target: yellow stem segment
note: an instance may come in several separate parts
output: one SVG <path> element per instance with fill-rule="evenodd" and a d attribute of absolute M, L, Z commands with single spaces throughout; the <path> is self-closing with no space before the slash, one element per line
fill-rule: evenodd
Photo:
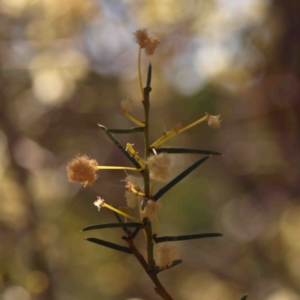
<path fill-rule="evenodd" d="M 144 197 L 147 195 L 145 193 L 139 192 L 133 187 L 129 187 L 129 188 L 134 194 Z"/>
<path fill-rule="evenodd" d="M 102 206 L 107 208 L 113 211 L 114 211 L 119 214 L 125 217 L 133 220 L 139 223 L 142 223 L 141 220 L 140 220 L 125 213 L 117 209 L 112 206 L 111 206 L 104 202 L 102 205 Z"/>
<path fill-rule="evenodd" d="M 144 95 L 142 82 L 141 67 L 141 55 L 142 49 L 143 48 L 139 47 L 138 60 L 138 69 L 139 81 L 140 87 L 142 98 L 143 102 L 144 100 Z"/>
<path fill-rule="evenodd" d="M 97 166 L 97 169 L 100 170 L 105 170 L 103 169 L 108 170 L 128 170 L 141 172 L 143 170 L 141 169 L 129 167 L 117 166 Z"/>
<path fill-rule="evenodd" d="M 143 127 L 145 127 L 145 124 L 139 121 L 125 111 L 122 112 L 124 116 L 137 125 Z"/>
<path fill-rule="evenodd" d="M 133 147 L 133 144 L 127 143 L 126 148 L 126 149 L 131 155 L 132 156 L 134 157 L 144 171 L 145 168 L 145 165 L 144 164 L 140 158 L 138 154 Z"/>
<path fill-rule="evenodd" d="M 174 130 L 174 129 L 161 137 L 150 146 L 152 148 L 157 147 L 163 143 L 176 135 L 185 131 L 207 120 L 208 118 L 208 116 L 207 115 L 185 127 L 178 130 Z"/>

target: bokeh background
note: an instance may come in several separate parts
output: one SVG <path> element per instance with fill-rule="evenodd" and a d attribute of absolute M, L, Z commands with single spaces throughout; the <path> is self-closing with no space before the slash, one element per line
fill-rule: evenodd
<path fill-rule="evenodd" d="M 67 180 L 66 164 L 79 153 L 96 159 L 102 165 L 131 165 L 123 155 L 96 125 L 100 123 L 110 128 L 127 128 L 133 125 L 121 115 L 120 101 L 129 96 L 134 102 L 133 114 L 142 121 L 143 113 L 137 75 L 138 46 L 134 43 L 133 32 L 145 27 L 162 42 L 153 57 L 143 57 L 142 69 L 145 80 L 147 66 L 151 59 L 153 66 L 151 102 L 151 141 L 180 121 L 185 125 L 203 116 L 205 112 L 222 115 L 222 129 L 214 130 L 203 123 L 167 142 L 167 146 L 207 149 L 223 152 L 225 157 L 213 157 L 162 198 L 164 208 L 160 216 L 160 235 L 169 235 L 206 232 L 221 232 L 225 237 L 177 243 L 183 263 L 172 270 L 162 273 L 160 277 L 167 290 L 178 300 L 238 300 L 248 291 L 252 300 L 300 300 L 300 217 L 299 174 L 300 20 L 300 2 L 296 0 L 200 0 L 102 1 L 88 0 L 0 0 L 0 269 L 0 300 L 7 300 L 130 300 L 158 299 L 147 276 L 133 257 L 86 242 L 83 238 L 96 237 L 122 244 L 120 229 L 80 233 L 81 228 L 91 224 L 116 221 L 111 212 L 104 209 L 99 213 L 92 203 L 100 196 L 114 206 L 124 206 L 124 171 L 101 171 L 94 186 L 84 188 Z M 175 156 L 174 176 L 200 158 L 196 155 Z M 122 143 L 131 142 L 142 154 L 142 134 L 119 136 Z M 142 234 L 139 239 L 141 249 L 146 248 Z"/>

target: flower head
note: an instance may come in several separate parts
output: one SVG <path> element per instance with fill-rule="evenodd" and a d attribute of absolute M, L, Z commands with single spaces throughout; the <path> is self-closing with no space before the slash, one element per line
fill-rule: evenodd
<path fill-rule="evenodd" d="M 143 192 L 144 190 L 144 182 L 142 177 L 141 176 L 137 176 L 129 175 L 125 177 L 125 180 L 127 184 L 129 184 L 133 185 L 135 189 L 139 192 Z"/>
<path fill-rule="evenodd" d="M 136 207 L 137 203 L 142 200 L 142 197 L 138 195 L 137 195 L 131 191 L 130 190 L 126 190 L 125 192 L 125 196 L 126 202 L 128 207 L 132 208 Z"/>
<path fill-rule="evenodd" d="M 127 112 L 131 111 L 132 107 L 132 100 L 128 97 L 124 99 L 121 102 L 122 113 L 123 112 Z"/>
<path fill-rule="evenodd" d="M 160 43 L 158 39 L 155 37 L 154 36 L 150 37 L 148 34 L 147 29 L 144 28 L 144 29 L 137 30 L 134 34 L 136 42 L 137 42 L 143 50 L 144 48 L 147 55 L 152 55 L 155 51 L 157 47 Z"/>
<path fill-rule="evenodd" d="M 173 261 L 177 259 L 178 259 L 178 252 L 177 248 L 173 245 L 171 245 L 168 243 L 162 243 L 156 245 L 155 260 L 157 266 L 161 268 L 169 267 L 171 266 Z"/>
<path fill-rule="evenodd" d="M 149 218 L 150 221 L 156 220 L 155 219 L 157 215 L 161 210 L 163 206 L 159 200 L 158 201 L 148 200 L 144 209 L 142 212 L 142 215 L 145 217 Z"/>
<path fill-rule="evenodd" d="M 145 50 L 147 55 L 152 55 L 155 51 L 157 47 L 160 43 L 158 39 L 155 37 L 151 37 L 151 39 L 150 37 L 148 41 L 147 39 L 147 45 L 146 43 Z"/>
<path fill-rule="evenodd" d="M 153 155 L 148 158 L 147 162 L 149 169 L 150 174 L 150 178 L 155 180 L 162 181 L 167 181 L 170 175 L 170 171 L 173 161 L 172 157 L 168 154 L 164 153 L 161 153 L 157 155 Z"/>
<path fill-rule="evenodd" d="M 214 116 L 207 113 L 206 114 L 207 118 L 208 116 L 207 122 L 208 120 L 208 124 L 211 128 L 218 129 L 221 127 L 221 121 L 222 123 L 221 116 L 221 115 Z"/>
<path fill-rule="evenodd" d="M 70 182 L 79 182 L 85 186 L 88 185 L 92 185 L 97 178 L 96 172 L 98 164 L 96 160 L 92 159 L 84 155 L 85 156 L 79 156 L 73 159 L 67 166 L 67 170 L 68 178 Z"/>
<path fill-rule="evenodd" d="M 98 209 L 99 212 L 102 206 L 103 208 L 103 205 L 105 201 L 105 200 L 100 197 L 98 197 L 96 201 L 95 200 L 94 204 Z"/>
<path fill-rule="evenodd" d="M 138 30 L 134 33 L 135 39 L 135 41 L 139 44 L 141 48 L 145 48 L 146 45 L 148 40 L 149 40 L 149 36 L 146 28 Z"/>

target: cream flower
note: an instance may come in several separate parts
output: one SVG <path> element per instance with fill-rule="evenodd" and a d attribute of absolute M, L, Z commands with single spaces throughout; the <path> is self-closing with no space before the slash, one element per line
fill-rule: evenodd
<path fill-rule="evenodd" d="M 155 261 L 157 266 L 161 268 L 169 267 L 171 266 L 173 261 L 177 259 L 178 259 L 178 252 L 177 248 L 169 243 L 163 243 L 159 244 L 156 244 L 155 251 L 156 249 L 155 256 Z"/>
<path fill-rule="evenodd" d="M 208 120 L 208 124 L 211 128 L 218 129 L 221 127 L 221 121 L 222 123 L 221 116 L 222 115 L 216 115 L 218 116 L 211 115 L 207 113 L 206 114 L 207 118 L 208 116 L 207 122 Z"/>
<path fill-rule="evenodd" d="M 150 221 L 152 221 L 156 219 L 157 215 L 161 210 L 163 206 L 162 205 L 160 201 L 161 200 L 156 201 L 150 200 L 148 200 L 143 211 L 142 212 L 143 217 L 149 218 Z"/>
<path fill-rule="evenodd" d="M 168 154 L 165 153 L 161 153 L 157 155 L 153 155 L 148 158 L 147 163 L 149 168 L 150 176 L 151 179 L 161 181 L 167 181 L 170 176 L 170 171 L 173 161 L 172 157 Z"/>
<path fill-rule="evenodd" d="M 103 208 L 104 201 L 105 203 L 104 199 L 103 199 L 100 197 L 98 197 L 96 201 L 93 203 L 98 209 L 99 212 L 101 208 L 102 206 Z"/>

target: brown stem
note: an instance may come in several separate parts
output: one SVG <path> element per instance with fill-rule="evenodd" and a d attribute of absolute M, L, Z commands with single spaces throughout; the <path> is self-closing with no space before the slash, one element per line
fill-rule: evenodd
<path fill-rule="evenodd" d="M 140 263 L 145 271 L 148 275 L 154 284 L 156 293 L 166 300 L 173 300 L 173 299 L 168 293 L 163 286 L 158 278 L 155 269 L 149 270 L 148 265 L 144 258 L 138 250 L 134 243 L 133 239 L 129 237 L 123 237 L 123 239 L 127 242 L 129 246 L 132 250 L 134 255 Z"/>

